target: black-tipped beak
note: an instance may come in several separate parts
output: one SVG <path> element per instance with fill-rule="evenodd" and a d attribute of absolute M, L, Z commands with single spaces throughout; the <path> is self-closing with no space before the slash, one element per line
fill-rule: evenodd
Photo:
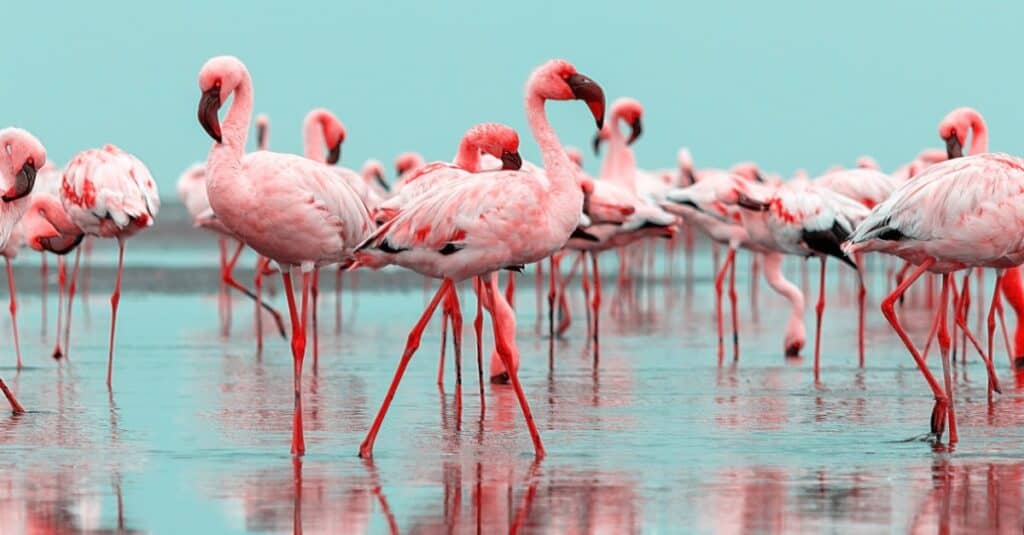
<path fill-rule="evenodd" d="M 331 147 L 327 156 L 326 162 L 328 165 L 332 165 L 336 164 L 339 160 L 341 155 L 341 142 L 339 141 L 335 146 Z"/>
<path fill-rule="evenodd" d="M 755 180 L 760 183 L 764 183 L 765 181 L 763 177 L 759 171 L 755 170 L 754 175 Z"/>
<path fill-rule="evenodd" d="M 594 136 L 592 143 L 593 150 L 595 155 L 600 155 L 600 147 L 602 142 L 601 133 L 599 130 Z"/>
<path fill-rule="evenodd" d="M 219 122 L 218 113 L 221 105 L 220 96 L 220 87 L 214 87 L 203 93 L 198 106 L 198 120 L 209 136 L 219 143 L 222 143 L 221 127 Z"/>
<path fill-rule="evenodd" d="M 396 173 L 396 177 L 401 177 L 401 176 L 404 172 L 402 166 L 396 165 L 395 169 Z"/>
<path fill-rule="evenodd" d="M 627 145 L 632 145 L 635 141 L 642 133 L 642 125 L 641 118 L 637 117 L 634 121 L 630 123 L 631 131 L 631 135 L 627 141 Z"/>
<path fill-rule="evenodd" d="M 374 177 L 378 185 L 386 192 L 390 192 L 390 186 L 385 180 L 382 174 L 378 172 L 374 173 Z"/>
<path fill-rule="evenodd" d="M 580 228 L 576 228 L 570 236 L 570 238 L 574 238 L 579 239 L 590 242 L 599 242 L 600 240 L 598 237 Z"/>
<path fill-rule="evenodd" d="M 958 158 L 963 156 L 962 146 L 957 136 L 955 130 L 945 139 L 948 159 Z"/>
<path fill-rule="evenodd" d="M 520 170 L 522 166 L 522 158 L 518 152 L 503 151 L 501 159 L 502 161 L 502 170 Z"/>
<path fill-rule="evenodd" d="M 0 198 L 4 202 L 9 202 L 20 199 L 30 194 L 34 186 L 37 173 L 35 166 L 31 163 L 26 162 L 17 174 L 12 188 L 5 193 Z"/>
<path fill-rule="evenodd" d="M 262 148 L 266 146 L 267 136 L 267 126 L 264 124 L 259 124 L 257 127 L 257 147 Z"/>
<path fill-rule="evenodd" d="M 571 89 L 576 99 L 585 101 L 595 119 L 598 130 L 603 127 L 605 110 L 605 98 L 603 90 L 595 81 L 584 75 L 576 73 L 565 79 Z"/>
<path fill-rule="evenodd" d="M 754 200 L 745 194 L 739 193 L 737 204 L 743 208 L 754 211 L 766 211 L 769 209 L 769 205 L 763 202 Z"/>

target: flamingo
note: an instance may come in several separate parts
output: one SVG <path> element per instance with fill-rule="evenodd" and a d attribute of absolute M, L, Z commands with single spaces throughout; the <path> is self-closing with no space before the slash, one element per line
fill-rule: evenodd
<path fill-rule="evenodd" d="M 939 133 L 946 141 L 950 156 L 958 156 L 971 128 L 975 133 L 970 155 L 934 164 L 900 186 L 885 202 L 876 206 L 843 247 L 848 254 L 875 251 L 898 256 L 917 267 L 882 303 L 882 312 L 908 349 L 935 397 L 931 420 L 931 435 L 940 441 L 948 424 L 950 444 L 958 441 L 949 357 L 950 341 L 945 315 L 952 273 L 965 268 L 997 268 L 997 274 L 992 303 L 989 313 L 988 352 L 978 350 L 986 364 L 990 391 L 1000 391 L 992 362 L 993 319 L 1004 269 L 1024 264 L 1024 247 L 1016 230 L 1021 224 L 1019 210 L 1024 189 L 1024 160 L 1007 154 L 982 152 L 977 124 L 967 129 L 960 126 L 970 114 L 962 110 L 956 110 L 940 123 Z M 894 303 L 925 271 L 942 275 L 942 290 L 935 322 L 942 359 L 945 389 L 934 377 L 917 348 L 901 325 L 893 307 Z M 970 336 L 962 317 L 956 312 L 955 318 L 961 329 Z"/>
<path fill-rule="evenodd" d="M 541 148 L 545 175 L 523 171 L 500 171 L 473 174 L 457 168 L 440 167 L 420 179 L 431 179 L 436 174 L 452 177 L 434 191 L 425 193 L 382 226 L 359 247 L 358 262 L 371 267 L 396 264 L 443 281 L 409 336 L 406 347 L 384 401 L 360 449 L 360 457 L 371 457 L 375 439 L 406 367 L 419 343 L 423 329 L 441 300 L 458 281 L 536 262 L 557 252 L 567 241 L 579 223 L 583 202 L 583 193 L 576 178 L 576 166 L 568 157 L 546 118 L 544 104 L 546 100 L 584 100 L 601 129 L 605 105 L 603 91 L 593 80 L 577 72 L 573 65 L 563 60 L 551 60 L 537 68 L 530 77 L 526 89 L 526 112 L 531 131 Z M 506 374 L 515 391 L 534 445 L 535 456 L 543 458 L 544 449 L 517 374 L 519 357 L 514 348 L 514 314 L 502 296 L 492 275 L 483 287 L 485 300 L 490 306 L 498 354 L 504 371 L 492 370 L 492 376 Z"/>
<path fill-rule="evenodd" d="M 106 385 L 111 388 L 115 332 L 123 268 L 125 240 L 152 225 L 160 204 L 155 182 L 144 164 L 134 156 L 109 143 L 102 148 L 81 151 L 69 162 L 63 174 L 59 206 L 53 196 L 45 195 L 33 200 L 32 208 L 49 221 L 62 235 L 74 241 L 76 228 L 79 237 L 89 235 L 117 239 L 119 252 L 115 287 L 110 300 L 112 309 Z M 77 271 L 79 253 L 76 253 L 76 267 L 72 273 L 67 322 L 70 323 L 70 307 Z"/>
<path fill-rule="evenodd" d="M 716 320 L 718 335 L 718 357 L 720 362 L 724 355 L 722 307 L 722 289 L 725 276 L 733 267 L 736 250 L 741 247 L 763 257 L 763 276 L 773 289 L 790 302 L 790 316 L 783 339 L 784 354 L 788 357 L 797 357 L 806 343 L 806 332 L 803 320 L 804 295 L 797 287 L 784 278 L 781 271 L 782 254 L 751 239 L 745 227 L 738 207 L 725 205 L 718 200 L 718 190 L 732 187 L 732 181 L 746 181 L 746 178 L 721 171 L 709 171 L 702 174 L 702 178 L 690 186 L 672 190 L 661 205 L 671 212 L 681 216 L 716 242 L 728 246 L 726 258 L 717 271 L 715 279 L 716 301 Z M 738 329 L 736 293 L 730 289 L 730 299 L 733 311 L 734 359 L 738 359 Z"/>
<path fill-rule="evenodd" d="M 12 320 L 13 334 L 18 369 L 22 369 L 22 364 L 16 319 L 15 283 L 10 261 L 16 251 L 18 236 L 13 236 L 20 221 L 28 209 L 38 170 L 46 164 L 46 150 L 36 137 L 27 131 L 19 128 L 9 127 L 0 130 L 0 176 L 2 180 L 0 199 L 0 249 L 5 257 L 10 295 L 10 312 Z"/>
<path fill-rule="evenodd" d="M 384 167 L 379 160 L 372 159 L 365 161 L 360 173 L 367 186 L 374 190 L 378 197 L 383 198 L 387 197 L 390 192 L 390 186 L 385 179 Z"/>
<path fill-rule="evenodd" d="M 209 59 L 199 72 L 199 86 L 202 94 L 198 109 L 199 123 L 214 141 L 207 162 L 207 189 L 211 207 L 223 224 L 257 252 L 279 265 L 290 314 L 292 329 L 291 344 L 294 367 L 294 411 L 291 453 L 300 457 L 305 451 L 302 423 L 301 376 L 306 340 L 306 320 L 311 273 L 316 267 L 350 261 L 352 246 L 362 241 L 373 227 L 367 210 L 354 191 L 325 165 L 296 155 L 262 151 L 243 154 L 253 107 L 253 83 L 248 70 L 240 60 L 232 56 L 220 56 Z M 293 268 L 299 268 L 302 274 L 301 313 L 296 306 L 291 273 Z M 218 117 L 219 108 L 233 95 L 233 101 L 222 124 Z"/>
<path fill-rule="evenodd" d="M 833 256 L 857 270 L 855 262 L 841 250 L 840 245 L 852 232 L 856 222 L 866 217 L 866 209 L 807 180 L 791 181 L 777 187 L 765 186 L 752 181 L 734 180 L 717 190 L 718 200 L 727 205 L 739 207 L 743 223 L 753 241 L 764 247 L 781 253 L 806 257 L 815 256 L 820 259 L 819 298 L 816 307 L 816 333 L 814 367 L 815 379 L 819 379 L 821 330 L 825 301 L 826 257 Z"/>

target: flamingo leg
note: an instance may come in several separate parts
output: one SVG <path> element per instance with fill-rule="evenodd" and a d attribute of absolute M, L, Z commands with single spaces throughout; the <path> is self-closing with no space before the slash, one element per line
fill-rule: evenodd
<path fill-rule="evenodd" d="M 594 363 L 596 365 L 599 359 L 599 338 L 600 310 L 602 294 L 601 291 L 601 281 L 597 253 L 591 250 L 590 255 L 593 278 L 593 299 L 591 303 L 592 309 L 593 325 Z"/>
<path fill-rule="evenodd" d="M 463 317 L 461 312 L 461 308 L 456 288 L 453 284 L 449 293 L 450 302 L 450 312 L 453 348 L 454 353 L 456 376 L 456 384 L 455 388 L 456 408 L 457 421 L 461 422 L 461 416 L 462 371 L 461 367 L 462 349 Z"/>
<path fill-rule="evenodd" d="M 509 321 L 514 322 L 514 316 L 510 306 L 501 299 L 500 291 L 497 286 L 496 277 L 491 276 L 490 281 L 485 284 L 485 290 L 492 305 L 490 309 L 496 348 L 499 356 L 502 360 L 518 400 L 535 448 L 535 454 L 538 459 L 545 457 L 545 451 L 526 398 L 518 377 L 518 372 L 513 366 L 512 344 L 505 337 L 504 333 L 514 333 L 515 329 L 507 329 L 504 324 Z"/>
<path fill-rule="evenodd" d="M 509 270 L 507 277 L 507 282 L 505 294 L 506 300 L 511 308 L 515 311 L 515 290 L 516 286 L 515 277 L 515 273 Z"/>
<path fill-rule="evenodd" d="M 444 296 L 441 306 L 442 311 L 441 324 L 441 338 L 440 353 L 437 380 L 437 385 L 443 388 L 443 379 L 445 355 L 446 351 L 448 324 L 451 308 L 450 292 Z"/>
<path fill-rule="evenodd" d="M 228 331 L 227 316 L 227 292 L 224 281 L 223 275 L 227 268 L 227 261 L 226 238 L 218 238 L 219 260 L 222 278 L 218 286 L 218 310 L 221 326 L 221 336 L 227 336 Z"/>
<path fill-rule="evenodd" d="M 79 268 L 79 264 L 82 247 L 78 247 L 75 253 L 75 260 L 68 287 L 67 304 L 66 315 L 64 325 L 64 345 L 65 357 L 70 358 L 70 337 L 71 323 L 73 307 L 73 303 L 77 288 Z"/>
<path fill-rule="evenodd" d="M 21 369 L 23 365 L 21 356 L 17 320 L 16 286 L 10 258 L 5 256 L 10 302 L 9 309 L 11 318 L 13 333 L 13 337 L 16 353 L 17 369 Z"/>
<path fill-rule="evenodd" d="M 751 257 L 751 264 L 750 295 L 752 307 L 752 319 L 756 324 L 759 320 L 759 309 L 758 305 L 759 301 L 759 287 L 760 255 L 754 253 Z"/>
<path fill-rule="evenodd" d="M 991 399 L 991 391 L 1002 393 L 998 381 L 998 377 L 995 371 L 992 358 L 987 355 L 977 339 L 967 325 L 967 313 L 965 309 L 961 309 L 961 313 L 955 316 L 955 320 L 964 334 L 965 339 L 969 340 L 980 356 L 985 365 L 988 376 L 988 394 Z M 965 283 L 970 281 L 965 278 Z M 963 352 L 966 353 L 966 348 Z"/>
<path fill-rule="evenodd" d="M 737 293 L 735 287 L 735 276 L 736 266 L 735 257 L 730 262 L 729 279 L 729 294 L 731 309 L 731 316 L 733 340 L 734 352 L 734 361 L 739 361 L 739 350 L 738 321 Z M 734 251 L 734 249 L 729 250 Z"/>
<path fill-rule="evenodd" d="M 312 338 L 314 365 L 314 375 L 317 369 L 319 353 L 318 326 L 319 281 L 319 268 L 314 268 L 312 273 L 311 294 Z"/>
<path fill-rule="evenodd" d="M 62 321 L 63 315 L 62 310 L 66 280 L 66 270 L 63 256 L 57 256 L 58 272 L 58 286 L 57 323 L 55 333 L 55 347 L 52 354 L 53 358 L 59 360 L 64 356 L 61 346 Z"/>
<path fill-rule="evenodd" d="M 48 261 L 46 252 L 41 252 L 41 262 L 40 266 L 41 282 L 41 337 L 45 340 L 46 334 L 48 299 Z"/>
<path fill-rule="evenodd" d="M 735 254 L 735 249 L 730 246 L 726 255 L 725 261 L 721 265 L 715 277 L 714 285 L 716 297 L 716 322 L 718 338 L 718 361 L 721 362 L 724 357 L 724 328 L 722 298 L 724 279 L 728 271 L 730 263 L 733 261 Z"/>
<path fill-rule="evenodd" d="M 931 431 L 940 439 L 945 426 L 945 415 L 949 401 L 943 389 L 928 368 L 915 345 L 900 323 L 895 313 L 894 305 L 912 284 L 924 274 L 935 262 L 935 258 L 928 258 L 917 267 L 910 276 L 902 281 L 892 293 L 883 300 L 881 307 L 883 314 L 907 348 L 923 376 L 931 389 L 936 401 L 931 418 Z"/>
<path fill-rule="evenodd" d="M 310 284 L 310 275 L 307 271 L 303 273 L 303 282 L 301 302 L 301 315 L 296 306 L 291 277 L 290 268 L 282 266 L 281 272 L 284 289 L 287 297 L 292 328 L 291 346 L 294 366 L 294 409 L 291 454 L 301 456 L 305 453 L 301 397 L 301 376 L 306 340 L 306 322 Z"/>
<path fill-rule="evenodd" d="M 234 289 L 252 300 L 260 307 L 268 312 L 273 317 L 279 333 L 282 338 L 287 338 L 286 330 L 281 314 L 272 306 L 255 293 L 239 283 L 233 276 L 232 272 L 234 263 L 227 263 L 222 274 L 222 281 L 226 286 Z M 257 263 L 257 278 L 254 282 L 262 291 L 262 277 L 261 270 L 268 265 L 269 260 L 263 259 Z M 261 342 L 258 347 L 262 347 Z"/>
<path fill-rule="evenodd" d="M 571 325 L 571 313 L 566 295 L 567 289 L 570 286 L 581 261 L 581 255 L 577 255 L 570 267 L 567 277 L 563 280 L 560 273 L 558 274 L 557 287 L 558 285 L 557 298 L 559 314 L 559 323 L 555 334 L 560 338 L 564 335 Z"/>
<path fill-rule="evenodd" d="M 360 447 L 359 455 L 362 459 L 371 457 L 375 439 L 407 366 L 413 355 L 419 346 L 423 331 L 426 327 L 432 315 L 443 297 L 451 290 L 453 283 L 450 279 L 445 279 L 436 293 L 427 305 L 423 313 L 409 335 L 406 346 L 386 395 L 370 429 Z"/>
<path fill-rule="evenodd" d="M 475 337 L 476 351 L 478 370 L 478 379 L 481 408 L 481 414 L 485 407 L 484 385 L 482 367 L 482 327 L 483 321 L 482 298 L 482 288 L 479 287 L 482 283 L 478 276 L 476 279 L 476 314 L 473 323 Z M 536 265 L 541 266 L 540 261 Z"/>
<path fill-rule="evenodd" d="M 254 322 L 257 340 L 257 348 L 258 352 L 262 352 L 263 346 L 263 337 L 262 314 L 261 306 L 263 302 L 262 298 L 263 280 L 263 271 L 267 261 L 264 257 L 260 256 L 257 260 L 256 265 L 256 272 L 254 278 L 254 285 L 256 300 L 254 301 L 255 311 L 255 320 Z"/>
<path fill-rule="evenodd" d="M 994 358 L 994 334 L 996 325 L 995 320 L 996 311 L 999 305 L 1003 275 L 1002 270 L 997 270 L 993 294 L 987 319 L 987 348 L 990 361 Z"/>
<path fill-rule="evenodd" d="M 940 295 L 939 312 L 940 317 L 939 330 L 937 335 L 941 356 L 946 395 L 948 402 L 947 414 L 949 429 L 949 444 L 955 444 L 958 440 L 957 428 L 955 416 L 954 399 L 950 361 L 951 339 L 946 318 L 951 282 L 951 277 L 948 273 L 942 275 L 942 287 Z"/>
<path fill-rule="evenodd" d="M 115 288 L 110 299 L 112 309 L 110 334 L 109 339 L 108 356 L 107 379 L 106 383 L 109 391 L 112 385 L 112 371 L 114 348 L 114 340 L 116 328 L 116 323 L 118 307 L 120 299 L 123 268 L 124 251 L 125 247 L 123 239 L 118 239 L 118 261 Z"/>
<path fill-rule="evenodd" d="M 556 295 L 556 275 L 557 265 L 556 255 L 550 256 L 548 291 L 547 300 L 548 298 L 549 341 L 549 351 L 553 358 L 553 341 L 555 336 L 554 315 L 554 306 Z"/>
<path fill-rule="evenodd" d="M 536 316 L 538 319 L 542 317 L 543 310 L 542 297 L 544 276 L 543 271 L 543 261 L 540 261 L 533 264 L 535 271 L 535 280 L 534 282 L 535 286 L 536 312 Z"/>
<path fill-rule="evenodd" d="M 13 414 L 16 415 L 24 414 L 26 412 L 22 405 L 18 401 L 14 395 L 10 390 L 4 381 L 0 378 L 0 390 L 4 395 L 9 403 Z"/>
<path fill-rule="evenodd" d="M 858 252 L 855 257 L 857 267 L 858 289 L 858 361 L 860 369 L 865 367 L 865 328 L 866 306 L 866 286 L 864 280 L 864 269 L 863 256 Z"/>
<path fill-rule="evenodd" d="M 820 379 L 820 351 L 821 335 L 823 314 L 825 306 L 825 286 L 826 264 L 826 259 L 823 255 L 820 259 L 819 290 L 819 298 L 815 308 L 816 316 L 815 356 L 814 359 L 814 373 L 816 381 Z"/>
<path fill-rule="evenodd" d="M 590 297 L 591 293 L 590 289 L 589 272 L 589 267 L 587 261 L 582 261 L 582 275 L 581 280 L 584 296 L 584 307 L 586 316 L 587 330 L 587 338 L 589 339 L 592 335 L 592 315 L 590 307 Z M 581 251 L 578 258 L 583 259 L 587 253 Z"/>

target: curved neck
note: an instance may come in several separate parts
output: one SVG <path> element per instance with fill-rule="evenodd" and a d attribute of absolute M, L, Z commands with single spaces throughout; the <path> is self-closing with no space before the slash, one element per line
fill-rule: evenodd
<path fill-rule="evenodd" d="M 466 136 L 460 142 L 457 153 L 453 162 L 454 165 L 472 173 L 480 172 L 480 151 L 478 146 Z"/>
<path fill-rule="evenodd" d="M 82 230 L 75 224 L 71 220 L 60 202 L 53 196 L 47 193 L 42 193 L 32 196 L 32 201 L 29 210 L 40 215 L 62 235 L 74 235 L 81 234 Z"/>
<path fill-rule="evenodd" d="M 971 119 L 972 140 L 969 155 L 976 155 L 988 152 L 987 128 L 985 122 L 978 116 L 972 116 Z"/>
<path fill-rule="evenodd" d="M 782 263 L 782 254 L 775 252 L 763 254 L 763 271 L 765 279 L 774 290 L 789 301 L 791 309 L 791 322 L 795 320 L 802 323 L 803 319 L 804 301 L 804 297 L 801 290 L 784 278 L 781 267 Z"/>
<path fill-rule="evenodd" d="M 245 150 L 253 105 L 253 91 L 251 79 L 246 72 L 242 80 L 233 92 L 234 96 L 230 109 L 221 125 L 222 137 L 222 143 L 214 143 L 208 156 L 206 177 L 208 190 L 215 189 L 225 181 L 237 180 L 241 173 L 241 167 L 240 162 Z"/>
<path fill-rule="evenodd" d="M 532 133 L 540 148 L 546 174 L 550 182 L 550 187 L 554 190 L 559 190 L 575 188 L 579 189 L 576 183 L 576 170 L 546 118 L 544 107 L 544 99 L 530 92 L 526 98 L 526 112 L 528 123 Z"/>
<path fill-rule="evenodd" d="M 304 149 L 304 154 L 306 158 L 322 163 L 326 163 L 326 156 L 325 151 L 326 139 L 324 135 L 322 123 L 318 116 L 312 115 L 306 118 L 303 129 Z"/>

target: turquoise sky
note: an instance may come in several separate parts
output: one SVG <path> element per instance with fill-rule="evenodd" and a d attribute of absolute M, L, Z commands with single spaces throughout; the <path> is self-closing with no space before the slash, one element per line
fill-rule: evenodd
<path fill-rule="evenodd" d="M 631 95 L 646 105 L 645 134 L 636 147 L 641 167 L 672 166 L 677 147 L 690 146 L 699 166 L 722 166 L 744 159 L 787 173 L 802 166 L 814 173 L 834 163 L 852 163 L 859 154 L 872 154 L 890 169 L 927 145 L 939 146 L 935 126 L 944 113 L 958 105 L 975 105 L 989 120 L 993 149 L 1018 153 L 1024 131 L 1020 90 L 1024 81 L 1020 27 L 1024 4 L 865 0 L 856 2 L 700 2 L 523 1 L 496 3 L 461 0 L 438 2 L 222 2 L 179 0 L 172 2 L 10 2 L 4 8 L 0 123 L 23 126 L 39 136 L 55 160 L 63 163 L 76 151 L 112 142 L 142 158 L 156 175 L 164 197 L 171 197 L 178 174 L 190 163 L 204 158 L 210 142 L 196 122 L 197 70 L 210 55 L 230 53 L 244 59 L 255 78 L 257 109 L 271 115 L 273 149 L 299 152 L 301 119 L 312 106 L 332 108 L 349 128 L 342 163 L 357 168 L 370 156 L 390 164 L 398 152 L 415 148 L 431 159 L 451 159 L 460 134 L 477 121 L 504 121 L 524 133 L 524 155 L 536 159 L 536 147 L 525 131 L 521 90 L 531 68 L 548 57 L 565 57 L 603 85 L 609 98 Z M 563 142 L 585 147 L 593 129 L 583 105 L 549 105 Z"/>

